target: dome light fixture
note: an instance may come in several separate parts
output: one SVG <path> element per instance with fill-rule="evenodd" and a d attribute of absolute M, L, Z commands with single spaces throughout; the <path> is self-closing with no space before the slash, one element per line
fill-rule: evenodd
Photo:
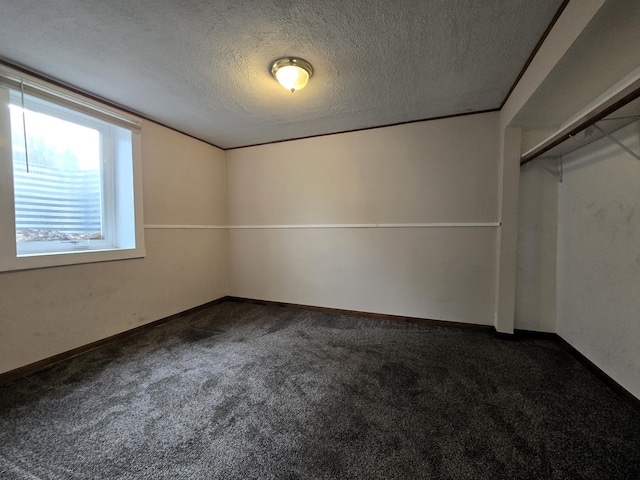
<path fill-rule="evenodd" d="M 274 62 L 271 68 L 271 72 L 274 77 L 281 85 L 292 93 L 305 87 L 309 79 L 313 74 L 313 69 L 309 62 L 299 58 L 291 57 L 286 57 L 278 59 Z"/>

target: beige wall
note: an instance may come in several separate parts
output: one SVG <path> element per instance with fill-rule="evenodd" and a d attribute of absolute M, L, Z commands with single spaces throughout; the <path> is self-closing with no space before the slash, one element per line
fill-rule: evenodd
<path fill-rule="evenodd" d="M 495 246 L 498 197 L 498 113 L 488 113 L 227 151 L 227 168 L 230 235 L 229 261 L 230 265 L 229 294 L 243 297 L 492 325 L 495 266 Z M 384 223 L 385 228 L 371 228 Z"/>
<path fill-rule="evenodd" d="M 492 323 L 493 311 L 497 185 L 497 114 L 483 114 L 224 152 L 148 121 L 143 123 L 142 139 L 146 258 L 140 259 L 3 273 L 0 278 L 3 311 L 0 321 L 0 372 L 4 372 L 231 294 L 255 298 L 483 324 Z M 338 228 L 279 229 L 272 226 L 339 223 Z M 233 226 L 260 225 L 267 229 L 218 229 L 228 223 Z M 390 224 L 383 228 L 356 228 L 361 224 Z"/>
<path fill-rule="evenodd" d="M 639 305 L 636 293 L 640 287 L 640 259 L 638 255 L 638 160 L 605 138 L 563 156 L 564 171 L 561 184 L 544 170 L 560 173 L 560 160 L 538 158 L 522 168 L 519 214 L 518 261 L 516 304 L 516 328 L 556 332 L 607 374 L 636 396 L 640 396 L 640 361 L 637 353 L 640 342 Z M 633 83 L 638 77 L 640 3 L 635 0 L 575 0 L 570 2 L 527 72 L 502 111 L 502 126 L 517 125 L 533 129 L 524 136 L 523 152 L 542 140 L 549 127 L 566 126 L 577 120 L 588 117 L 587 112 L 621 86 Z M 640 131 L 637 124 L 612 135 L 640 152 Z"/>
<path fill-rule="evenodd" d="M 640 399 L 640 303 L 637 296 L 640 291 L 640 209 L 640 161 L 606 137 L 564 156 L 564 180 L 559 189 L 557 277 L 558 293 L 557 333 L 635 396 Z M 634 152 L 640 152 L 640 120 L 612 134 Z"/>
<path fill-rule="evenodd" d="M 592 81 L 618 80 L 615 68 L 597 69 L 599 57 L 613 50 L 625 54 L 606 58 L 624 65 L 634 61 L 638 43 L 624 40 L 638 34 L 628 18 L 623 29 L 605 29 L 607 42 L 620 41 L 616 49 L 605 48 L 581 34 L 604 24 L 611 12 L 630 17 L 635 1 L 584 0 L 570 2 L 500 113 L 481 114 L 240 149 L 225 152 L 147 121 L 143 123 L 143 158 L 146 259 L 0 273 L 0 373 L 227 295 L 491 325 L 502 331 L 512 331 L 515 287 L 515 328 L 558 332 L 637 396 L 637 364 L 634 354 L 639 332 L 625 315 L 638 305 L 610 302 L 611 287 L 596 276 L 586 277 L 596 251 L 610 240 L 598 238 L 576 251 L 568 241 L 581 239 L 580 229 L 598 219 L 570 214 L 570 209 L 588 201 L 581 194 L 601 185 L 596 165 L 574 173 L 561 196 L 559 226 L 556 222 L 558 191 L 553 179 L 536 166 L 522 169 L 522 187 L 518 193 L 519 171 L 509 162 L 501 172 L 501 162 L 509 160 L 516 140 L 509 141 L 507 131 L 520 126 L 537 129 L 524 132 L 524 144 L 531 144 L 557 122 L 537 124 L 538 116 L 564 119 L 555 99 L 571 94 L 571 100 L 590 98 L 582 87 L 576 95 L 574 76 L 574 57 L 595 69 Z M 582 311 L 591 303 L 588 289 L 609 291 L 610 297 L 592 308 L 611 306 L 620 320 L 612 326 Z M 628 247 L 611 252 L 621 273 L 637 281 L 627 270 L 637 264 L 617 258 L 621 251 L 629 258 Z M 601 176 L 614 186 L 627 179 L 619 170 L 604 170 Z"/>
<path fill-rule="evenodd" d="M 514 121 L 518 115 L 532 105 L 531 99 L 540 88 L 543 83 L 570 48 L 606 0 L 572 0 L 568 4 L 520 79 L 501 110 L 501 129 L 510 126 L 521 126 L 522 124 Z M 554 105 L 544 101 L 543 110 L 547 112 L 555 107 Z M 570 86 L 574 89 L 579 87 L 579 83 L 574 83 Z M 545 127 L 551 127 L 548 123 Z"/>
<path fill-rule="evenodd" d="M 516 284 L 515 328 L 519 329 L 554 333 L 556 329 L 556 266 L 557 206 L 559 179 L 557 168 L 558 160 L 540 158 L 521 167 L 518 209 L 517 266 Z"/>
<path fill-rule="evenodd" d="M 226 292 L 226 231 L 219 229 L 172 229 L 145 229 L 147 257 L 143 259 L 128 260 L 13 272 L 0 273 L 0 372 L 4 372 L 179 312 L 224 296 Z M 143 122 L 142 139 L 145 225 L 220 225 L 225 223 L 224 152 L 220 150 L 150 122 Z"/>

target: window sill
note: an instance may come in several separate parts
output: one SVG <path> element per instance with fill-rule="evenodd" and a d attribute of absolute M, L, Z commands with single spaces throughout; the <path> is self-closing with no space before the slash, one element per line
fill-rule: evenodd
<path fill-rule="evenodd" d="M 99 250 L 87 250 L 72 252 L 45 254 L 39 254 L 25 255 L 17 257 L 0 259 L 0 272 L 4 272 L 72 265 L 122 260 L 129 259 L 144 258 L 146 253 L 144 248 L 133 248 L 131 249 Z"/>

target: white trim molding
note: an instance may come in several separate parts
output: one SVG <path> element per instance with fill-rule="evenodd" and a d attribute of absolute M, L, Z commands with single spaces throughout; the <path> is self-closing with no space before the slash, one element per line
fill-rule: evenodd
<path fill-rule="evenodd" d="M 227 229 L 227 226 L 217 225 L 168 225 L 150 224 L 143 227 L 148 230 L 163 229 Z"/>
<path fill-rule="evenodd" d="M 409 223 L 387 224 L 308 224 L 286 225 L 233 225 L 226 227 L 230 229 L 354 229 L 377 228 L 386 228 L 390 229 L 403 228 L 451 228 L 484 227 L 491 227 L 495 228 L 499 226 L 499 222 L 487 222 L 485 223 Z"/>
<path fill-rule="evenodd" d="M 271 224 L 263 225 L 231 225 L 227 226 L 213 225 L 145 225 L 145 229 L 229 229 L 233 230 L 250 229 L 353 229 L 376 228 L 386 228 L 390 229 L 397 228 L 496 228 L 500 226 L 500 222 L 470 222 L 468 223 L 408 223 L 386 224 L 306 224 L 284 225 Z"/>

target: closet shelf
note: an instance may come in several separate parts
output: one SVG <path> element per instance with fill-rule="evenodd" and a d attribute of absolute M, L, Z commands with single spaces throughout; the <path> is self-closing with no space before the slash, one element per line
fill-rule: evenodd
<path fill-rule="evenodd" d="M 633 103 L 637 103 L 638 112 L 635 116 L 611 117 L 606 117 L 576 134 L 571 136 L 556 146 L 546 151 L 541 157 L 560 157 L 600 139 L 640 119 L 640 100 L 636 99 Z"/>
<path fill-rule="evenodd" d="M 578 114 L 533 148 L 522 154 L 520 164 L 521 166 L 539 157 L 559 157 L 584 146 L 616 131 L 640 119 L 640 77 L 637 76 L 633 79 L 625 82 L 611 92 L 604 95 L 590 107 Z"/>

